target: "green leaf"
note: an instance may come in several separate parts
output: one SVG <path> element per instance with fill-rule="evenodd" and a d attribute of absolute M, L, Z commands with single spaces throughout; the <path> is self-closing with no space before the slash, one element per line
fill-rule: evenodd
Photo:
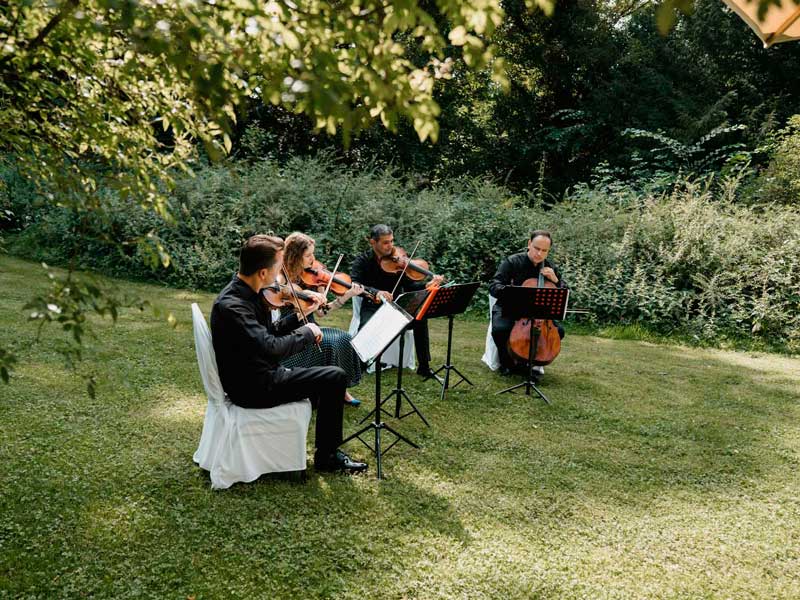
<path fill-rule="evenodd" d="M 658 30 L 661 35 L 665 36 L 670 32 L 676 21 L 676 14 L 673 0 L 665 0 L 656 8 L 656 21 Z"/>

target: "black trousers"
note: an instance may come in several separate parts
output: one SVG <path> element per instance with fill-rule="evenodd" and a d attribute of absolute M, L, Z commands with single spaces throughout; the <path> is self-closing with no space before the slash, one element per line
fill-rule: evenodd
<path fill-rule="evenodd" d="M 428 323 L 426 319 L 420 320 L 412 320 L 409 328 L 413 331 L 415 350 L 418 367 L 428 367 L 431 361 L 429 335 Z M 359 330 L 364 326 L 375 313 L 379 306 L 372 303 L 362 302 L 360 317 Z M 371 307 L 378 306 L 375 308 Z"/>
<path fill-rule="evenodd" d="M 315 438 L 316 456 L 326 457 L 334 452 L 343 440 L 343 409 L 347 378 L 345 371 L 339 367 L 307 367 L 309 368 L 280 369 L 274 372 L 273 384 L 269 391 L 269 397 L 274 399 L 273 406 L 309 398 L 317 412 Z"/>
<path fill-rule="evenodd" d="M 514 364 L 507 350 L 507 342 L 514 325 L 516 321 L 502 316 L 502 313 L 498 310 L 493 310 L 491 318 L 492 328 L 492 337 L 497 347 L 501 367 L 512 368 Z M 554 321 L 560 336 L 563 340 L 565 333 L 564 329 L 559 322 Z"/>

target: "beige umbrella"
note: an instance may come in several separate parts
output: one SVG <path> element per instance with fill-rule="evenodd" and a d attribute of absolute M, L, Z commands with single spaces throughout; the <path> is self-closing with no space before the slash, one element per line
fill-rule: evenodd
<path fill-rule="evenodd" d="M 722 0 L 745 21 L 762 41 L 765 47 L 782 42 L 800 39 L 800 4 L 796 4 L 794 0 L 779 0 L 780 6 L 771 4 L 761 20 L 758 15 L 760 0 Z"/>

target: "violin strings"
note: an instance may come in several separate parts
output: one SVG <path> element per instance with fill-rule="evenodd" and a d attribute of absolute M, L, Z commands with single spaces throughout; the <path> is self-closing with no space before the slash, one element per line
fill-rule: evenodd
<path fill-rule="evenodd" d="M 391 293 L 392 297 L 394 297 L 395 292 L 404 275 L 420 243 L 420 240 L 417 241 L 411 255 L 409 255 L 405 265 Z"/>
<path fill-rule="evenodd" d="M 308 320 L 305 315 L 300 305 L 299 300 L 289 278 L 288 272 L 285 265 L 281 265 L 284 278 L 285 279 L 290 290 L 293 298 L 295 302 L 296 307 L 301 317 L 302 321 L 304 325 L 308 325 Z M 321 347 L 319 342 L 316 342 L 316 345 L 321 354 Z"/>

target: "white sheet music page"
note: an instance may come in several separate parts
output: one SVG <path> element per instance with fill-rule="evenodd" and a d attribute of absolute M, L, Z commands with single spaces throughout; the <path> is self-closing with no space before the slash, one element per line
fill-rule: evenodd
<path fill-rule="evenodd" d="M 413 319 L 404 311 L 391 302 L 384 302 L 371 318 L 358 332 L 352 340 L 351 344 L 363 362 L 367 363 L 388 347 L 392 341 Z"/>

